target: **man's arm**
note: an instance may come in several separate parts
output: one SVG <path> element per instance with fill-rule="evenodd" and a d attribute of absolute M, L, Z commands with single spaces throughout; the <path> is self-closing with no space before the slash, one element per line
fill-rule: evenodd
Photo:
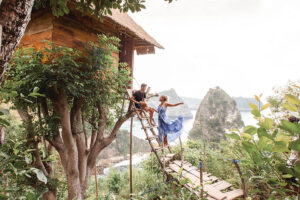
<path fill-rule="evenodd" d="M 153 97 L 158 97 L 160 95 L 158 94 L 149 94 L 147 98 L 145 99 L 149 99 Z"/>
<path fill-rule="evenodd" d="M 141 102 L 136 101 L 133 96 L 132 98 L 131 96 L 130 101 L 134 102 L 132 103 L 141 104 Z"/>

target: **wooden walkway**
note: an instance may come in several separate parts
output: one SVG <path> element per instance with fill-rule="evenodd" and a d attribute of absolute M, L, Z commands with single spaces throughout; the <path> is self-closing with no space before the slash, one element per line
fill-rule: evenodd
<path fill-rule="evenodd" d="M 174 160 L 175 155 L 172 151 L 171 146 L 159 146 L 156 144 L 160 144 L 158 137 L 158 134 L 156 134 L 157 126 L 151 126 L 150 119 L 145 111 L 141 110 L 138 110 L 134 108 L 137 116 L 141 124 L 146 136 L 146 140 L 148 141 L 151 148 L 162 168 L 162 172 L 167 175 L 167 176 L 170 181 L 173 177 L 172 174 L 176 173 L 177 175 L 177 181 L 181 181 L 179 179 L 189 179 L 190 183 L 183 185 L 185 188 L 194 193 L 201 198 L 201 192 L 197 192 L 196 188 L 200 188 L 201 184 L 200 178 L 201 174 L 199 169 L 188 162 L 181 160 Z M 231 184 L 225 181 L 221 180 L 214 176 L 203 171 L 202 176 L 202 180 L 204 195 L 208 200 L 232 200 L 244 196 L 243 190 L 233 188 Z M 132 97 L 132 90 L 127 90 L 128 99 Z M 180 174 L 181 168 L 183 173 Z M 161 155 L 160 151 L 162 152 L 162 157 Z"/>
<path fill-rule="evenodd" d="M 220 180 L 216 177 L 212 175 L 205 172 L 203 174 L 203 188 L 204 192 L 207 196 L 207 199 L 211 200 L 215 199 L 220 200 L 227 199 L 225 200 L 230 200 L 238 198 L 243 196 L 243 190 L 239 189 L 234 189 L 231 184 L 223 180 Z M 201 185 L 200 180 L 200 172 L 198 168 L 185 161 L 183 164 L 183 169 L 181 175 L 181 179 L 185 179 L 185 178 L 189 179 L 191 183 L 184 185 L 187 189 L 191 191 L 195 191 L 195 188 L 200 186 Z M 170 162 L 166 168 L 165 167 L 165 171 L 169 176 L 173 173 L 179 173 L 181 168 L 181 161 L 177 160 Z M 199 192 L 195 192 L 196 195 L 200 197 L 201 196 Z"/>

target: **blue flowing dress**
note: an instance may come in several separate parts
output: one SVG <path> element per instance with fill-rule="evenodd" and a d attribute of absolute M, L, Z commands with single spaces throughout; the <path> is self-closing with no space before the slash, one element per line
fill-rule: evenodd
<path fill-rule="evenodd" d="M 176 140 L 182 133 L 183 125 L 183 118 L 184 117 L 180 116 L 175 120 L 169 120 L 166 115 L 166 110 L 164 105 L 158 107 L 158 118 L 159 138 L 160 142 L 162 142 L 164 137 L 167 136 L 167 140 L 168 142 L 172 142 Z"/>

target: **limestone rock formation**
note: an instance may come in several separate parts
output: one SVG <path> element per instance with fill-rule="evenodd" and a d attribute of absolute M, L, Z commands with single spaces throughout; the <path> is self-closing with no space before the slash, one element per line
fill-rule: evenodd
<path fill-rule="evenodd" d="M 241 115 L 237 107 L 236 103 L 225 91 L 218 87 L 214 88 L 215 89 L 210 89 L 204 98 L 199 107 L 197 112 L 192 130 L 190 132 L 190 138 L 201 139 L 205 141 L 218 141 L 226 136 L 224 134 L 227 129 L 240 128 L 245 125 L 242 120 Z"/>
<path fill-rule="evenodd" d="M 186 104 L 175 107 L 169 107 L 167 111 L 167 113 L 168 117 L 173 118 L 175 118 L 181 115 L 186 119 L 194 118 L 193 117 L 193 115 L 187 104 Z M 163 91 L 158 94 L 161 95 L 167 95 L 170 103 L 176 103 L 184 101 L 179 97 L 174 89 L 170 89 L 170 90 Z M 153 97 L 148 100 L 148 104 L 153 107 L 156 108 L 158 107 L 160 103 L 159 101 L 159 97 Z"/>

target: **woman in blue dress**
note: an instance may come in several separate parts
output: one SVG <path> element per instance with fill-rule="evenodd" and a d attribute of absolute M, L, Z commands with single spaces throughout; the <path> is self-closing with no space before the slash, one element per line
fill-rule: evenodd
<path fill-rule="evenodd" d="M 178 103 L 176 104 L 172 104 L 168 102 L 168 97 L 164 95 L 163 95 L 161 96 L 160 96 L 159 100 L 161 103 L 158 108 L 158 118 L 159 138 L 160 142 L 164 141 L 164 145 L 168 145 L 168 142 L 172 142 L 174 141 L 181 135 L 183 126 L 183 118 L 184 117 L 180 116 L 175 120 L 169 120 L 167 116 L 166 115 L 166 111 L 168 107 L 172 107 L 184 104 L 183 102 Z"/>

